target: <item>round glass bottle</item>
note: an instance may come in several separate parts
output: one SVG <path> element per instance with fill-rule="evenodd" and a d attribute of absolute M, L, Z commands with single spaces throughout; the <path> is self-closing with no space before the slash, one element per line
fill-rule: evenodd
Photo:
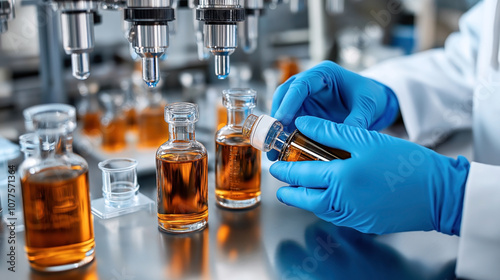
<path fill-rule="evenodd" d="M 143 148 L 156 148 L 167 140 L 169 135 L 164 132 L 168 130 L 168 125 L 164 120 L 164 110 L 165 102 L 162 97 L 161 93 L 158 88 L 151 89 L 149 88 L 144 88 L 145 95 L 140 98 L 138 116 L 137 114 L 138 137 L 138 147 Z"/>
<path fill-rule="evenodd" d="M 219 205 L 228 208 L 245 208 L 250 207 L 256 204 L 260 201 L 261 163 L 261 152 L 250 145 L 249 139 L 243 136 L 242 129 L 245 119 L 251 114 L 256 103 L 256 92 L 252 89 L 231 89 L 223 91 L 223 103 L 227 110 L 227 125 L 220 129 L 216 134 L 216 189 L 215 187 L 216 200 Z"/>
<path fill-rule="evenodd" d="M 87 84 L 83 82 L 78 84 L 78 88 L 82 98 L 78 105 L 78 118 L 81 123 L 82 127 L 82 132 L 89 136 L 96 136 L 100 135 L 100 119 L 102 114 L 97 97 L 97 93 L 100 87 L 95 83 Z"/>
<path fill-rule="evenodd" d="M 126 139 L 127 123 L 126 116 L 123 112 L 122 108 L 123 102 L 123 95 L 120 93 L 103 93 L 101 96 L 101 100 L 106 110 L 100 121 L 101 123 L 102 139 L 101 146 L 104 151 L 111 152 L 116 152 L 122 150 L 126 147 Z"/>
<path fill-rule="evenodd" d="M 350 153 L 346 151 L 325 146 L 314 141 L 305 136 L 297 130 L 289 134 L 283 130 L 283 125 L 275 119 L 266 115 L 262 115 L 258 117 L 252 114 L 248 116 L 243 125 L 243 135 L 249 139 L 252 146 L 262 151 L 267 152 L 273 149 L 279 152 L 278 160 L 283 161 L 330 161 L 336 159 L 346 159 L 351 157 Z"/>
<path fill-rule="evenodd" d="M 195 139 L 195 122 L 199 120 L 198 106 L 191 103 L 180 102 L 170 104 L 165 107 L 165 120 L 169 125 L 169 140 L 159 147 L 156 154 L 156 160 L 158 223 L 159 229 L 168 232 L 178 233 L 195 231 L 203 228 L 207 225 L 208 217 L 208 177 L 207 152 L 204 146 Z"/>
<path fill-rule="evenodd" d="M 73 153 L 72 149 L 73 131 L 76 126 L 76 116 L 74 107 L 62 104 L 32 106 L 23 112 L 28 130 L 34 130 L 39 140 L 38 153 L 26 159 L 19 168 L 22 191 L 25 226 L 25 247 L 31 267 L 37 270 L 46 271 L 59 271 L 79 267 L 93 260 L 95 243 L 94 241 L 93 222 L 90 209 L 90 203 L 88 173 L 88 164 L 83 158 Z"/>

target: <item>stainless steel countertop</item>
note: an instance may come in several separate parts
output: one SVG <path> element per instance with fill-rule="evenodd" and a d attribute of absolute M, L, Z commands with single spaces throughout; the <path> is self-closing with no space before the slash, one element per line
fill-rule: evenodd
<path fill-rule="evenodd" d="M 449 236 L 435 232 L 411 232 L 378 236 L 363 234 L 347 228 L 337 227 L 321 220 L 311 213 L 281 204 L 275 197 L 276 190 L 284 184 L 274 179 L 267 170 L 270 163 L 264 160 L 262 182 L 262 201 L 259 206 L 249 210 L 235 211 L 224 210 L 215 205 L 213 170 L 209 176 L 209 227 L 200 232 L 178 235 L 162 233 L 157 228 L 156 212 L 143 211 L 107 220 L 94 219 L 96 250 L 95 260 L 85 267 L 59 273 L 40 273 L 30 269 L 24 250 L 24 232 L 16 233 L 16 272 L 8 271 L 7 257 L 8 247 L 7 240 L 9 232 L 4 223 L 0 227 L 0 279 L 96 279 L 119 280 L 168 279 L 369 279 L 453 279 L 458 242 L 458 237 Z M 466 131 L 453 136 L 446 144 L 436 149 L 445 155 L 455 156 L 459 153 L 471 158 L 470 132 Z M 142 193 L 155 200 L 155 175 L 151 174 L 139 177 Z M 100 176 L 95 163 L 90 161 L 91 192 L 100 193 Z"/>

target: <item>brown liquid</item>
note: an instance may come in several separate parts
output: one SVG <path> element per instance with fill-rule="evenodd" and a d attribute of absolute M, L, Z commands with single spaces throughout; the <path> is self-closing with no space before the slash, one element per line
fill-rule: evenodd
<path fill-rule="evenodd" d="M 82 130 L 84 134 L 92 136 L 99 135 L 100 133 L 100 119 L 101 115 L 100 112 L 96 111 L 97 112 L 88 112 L 81 116 L 82 124 L 83 125 Z"/>
<path fill-rule="evenodd" d="M 149 107 L 140 112 L 138 119 L 138 146 L 142 148 L 156 148 L 168 140 L 168 124 L 164 120 L 164 111 L 163 107 Z"/>
<path fill-rule="evenodd" d="M 226 108 L 220 104 L 217 107 L 217 131 L 226 126 L 227 118 L 228 118 L 227 113 L 227 108 Z"/>
<path fill-rule="evenodd" d="M 207 155 L 198 153 L 190 152 L 192 153 L 172 154 L 166 154 L 156 158 L 157 176 L 157 193 L 158 215 L 159 228 L 169 231 L 183 231 L 189 225 L 208 220 L 208 174 Z"/>
<path fill-rule="evenodd" d="M 336 159 L 346 159 L 351 157 L 350 153 L 342 150 L 329 147 L 320 144 L 308 138 L 296 130 L 289 138 L 286 145 L 287 148 L 283 150 L 280 156 L 279 160 L 284 161 L 330 161 Z"/>
<path fill-rule="evenodd" d="M 93 223 L 90 206 L 88 171 L 77 167 L 70 168 L 64 167 L 53 167 L 34 174 L 30 174 L 21 180 L 24 211 L 26 242 L 26 250 L 31 266 L 36 269 L 43 270 L 47 268 L 61 265 L 90 262 L 93 258 L 94 238 Z"/>
<path fill-rule="evenodd" d="M 284 83 L 285 82 L 291 77 L 294 75 L 299 73 L 299 66 L 297 61 L 295 58 L 291 58 L 287 57 L 282 59 L 278 61 L 278 65 L 281 71 L 281 74 L 280 83 Z"/>
<path fill-rule="evenodd" d="M 125 118 L 120 118 L 109 121 L 107 124 L 101 124 L 102 136 L 102 149 L 111 152 L 122 150 L 126 145 L 126 140 L 125 136 L 127 127 L 126 126 L 126 122 Z"/>
<path fill-rule="evenodd" d="M 134 132 L 137 132 L 138 127 L 137 122 L 137 112 L 135 108 L 129 108 L 125 110 L 124 111 L 124 115 L 126 119 L 127 129 Z"/>
<path fill-rule="evenodd" d="M 215 192 L 217 197 L 230 200 L 246 200 L 258 197 L 261 193 L 260 187 L 261 175 L 261 152 L 250 145 L 247 140 L 240 137 L 226 138 L 225 144 L 216 140 L 216 187 Z"/>

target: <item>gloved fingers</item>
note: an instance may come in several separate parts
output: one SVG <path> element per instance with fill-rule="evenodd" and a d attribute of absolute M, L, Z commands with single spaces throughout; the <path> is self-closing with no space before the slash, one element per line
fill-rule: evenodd
<path fill-rule="evenodd" d="M 323 212 L 328 210 L 324 203 L 321 203 L 324 198 L 324 190 L 320 189 L 307 188 L 303 187 L 297 187 L 290 186 L 286 187 L 279 188 L 276 194 L 279 201 L 287 205 L 292 206 L 312 212 Z"/>
<path fill-rule="evenodd" d="M 302 186 L 312 188 L 326 188 L 329 184 L 331 172 L 335 165 L 335 162 L 302 161 L 300 162 L 277 162 L 272 165 L 269 170 L 272 175 L 277 179 L 292 185 Z"/>
<path fill-rule="evenodd" d="M 350 113 L 344 121 L 344 124 L 348 125 L 362 128 L 367 129 L 372 125 L 374 119 L 375 109 L 374 111 L 375 105 L 370 99 L 359 99 L 353 106 Z"/>
<path fill-rule="evenodd" d="M 274 161 L 278 160 L 279 152 L 275 150 L 270 150 L 272 151 L 267 152 L 267 156 L 270 161 Z"/>
<path fill-rule="evenodd" d="M 364 134 L 369 133 L 369 131 L 348 125 L 343 124 L 339 124 L 326 120 L 315 117 L 306 116 L 304 117 L 300 117 L 296 119 L 295 124 L 298 130 L 306 136 L 319 143 L 330 147 L 344 150 L 349 152 L 352 154 L 356 152 L 355 149 L 360 144 L 370 140 Z"/>
<path fill-rule="evenodd" d="M 282 102 L 282 101 L 286 94 L 289 88 L 291 83 L 295 80 L 296 76 L 292 76 L 284 83 L 279 86 L 278 87 L 273 94 L 271 112 L 271 116 L 274 117 L 276 112 L 280 106 Z"/>
<path fill-rule="evenodd" d="M 286 126 L 293 122 L 295 116 L 306 100 L 307 97 L 320 91 L 328 85 L 320 72 L 316 71 L 312 71 L 309 73 L 306 71 L 296 77 L 290 85 L 286 93 L 282 99 L 274 115 L 275 118 L 279 120 L 282 124 Z M 274 99 L 273 104 L 274 106 Z"/>

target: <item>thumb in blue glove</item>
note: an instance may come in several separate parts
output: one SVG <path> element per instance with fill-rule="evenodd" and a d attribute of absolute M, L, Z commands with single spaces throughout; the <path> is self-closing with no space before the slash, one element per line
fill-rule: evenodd
<path fill-rule="evenodd" d="M 327 162 L 276 162 L 270 169 L 271 175 L 291 185 L 278 189 L 277 198 L 283 203 L 313 212 L 320 218 L 338 225 L 350 227 L 366 233 L 380 234 L 405 231 L 426 230 L 435 230 L 448 234 L 459 234 L 462 212 L 464 190 L 470 164 L 465 158 L 460 156 L 456 159 L 446 157 L 426 148 L 410 142 L 373 131 L 328 121 L 313 117 L 300 117 L 295 122 L 297 128 L 306 136 L 324 145 L 345 150 L 352 154 L 350 159 Z"/>

